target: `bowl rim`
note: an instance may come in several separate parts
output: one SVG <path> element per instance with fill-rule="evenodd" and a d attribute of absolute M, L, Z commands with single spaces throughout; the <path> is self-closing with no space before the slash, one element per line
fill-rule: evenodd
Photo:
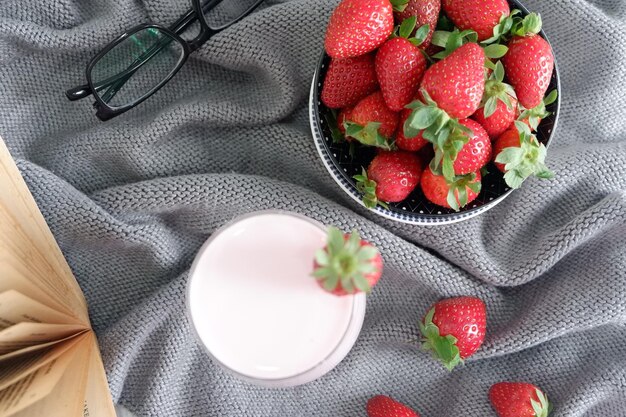
<path fill-rule="evenodd" d="M 309 96 L 309 121 L 316 148 L 324 166 L 338 185 L 354 200 L 364 208 L 361 194 L 356 191 L 348 176 L 339 165 L 336 159 L 329 156 L 329 152 L 324 141 L 319 113 L 318 87 L 320 74 L 320 70 L 323 66 L 324 60 L 328 57 L 323 47 L 314 73 Z M 386 218 L 404 223 L 421 225 L 450 224 L 462 221 L 476 216 L 494 207 L 516 190 L 508 189 L 503 194 L 479 207 L 473 207 L 454 213 L 440 213 L 442 214 L 402 212 L 389 210 L 378 205 L 368 210 Z M 556 81 L 556 87 L 558 94 L 553 113 L 554 119 L 551 130 L 545 144 L 547 149 L 552 142 L 558 123 L 561 105 L 561 82 L 555 50 L 553 46 L 542 27 L 539 34 L 551 47 L 554 57 L 554 67 L 553 71 Z M 524 16 L 530 13 L 528 9 L 517 0 L 507 0 L 513 8 L 519 8 Z"/>

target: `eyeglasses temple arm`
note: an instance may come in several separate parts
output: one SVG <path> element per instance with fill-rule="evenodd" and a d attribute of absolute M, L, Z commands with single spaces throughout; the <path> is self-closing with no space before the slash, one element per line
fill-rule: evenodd
<path fill-rule="evenodd" d="M 78 86 L 71 89 L 67 90 L 65 94 L 70 101 L 75 101 L 87 97 L 92 94 L 91 88 L 90 88 L 88 84 L 83 84 L 85 85 Z"/>

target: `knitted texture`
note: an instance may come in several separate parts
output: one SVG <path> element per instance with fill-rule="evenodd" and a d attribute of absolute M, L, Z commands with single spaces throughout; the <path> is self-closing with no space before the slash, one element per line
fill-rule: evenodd
<path fill-rule="evenodd" d="M 141 106 L 105 124 L 95 118 L 90 99 L 70 103 L 64 96 L 65 89 L 84 83 L 84 69 L 91 57 L 124 30 L 143 22 L 171 23 L 189 7 L 189 2 L 169 0 L 1 0 L 0 5 L 0 130 L 87 297 L 91 319 L 98 335 L 114 400 L 140 416 L 363 416 L 368 397 L 386 393 L 430 417 L 493 416 L 486 392 L 493 383 L 505 380 L 533 382 L 544 390 L 555 405 L 554 417 L 625 417 L 626 403 L 626 103 L 626 18 L 626 3 L 618 0 L 527 0 L 528 7 L 541 13 L 559 64 L 563 87 L 560 121 L 547 161 L 556 174 L 554 181 L 531 180 L 495 208 L 473 219 L 449 226 L 413 227 L 381 219 L 353 203 L 330 178 L 317 156 L 309 130 L 306 105 L 310 82 L 321 50 L 325 25 L 336 0 L 272 1 L 240 23 L 219 34 L 195 53 L 169 84 Z M 347 230 L 355 228 L 381 249 L 385 262 L 384 276 L 369 298 L 363 330 L 353 350 L 337 368 L 318 381 L 292 389 L 270 390 L 241 383 L 213 364 L 193 337 L 183 303 L 188 269 L 199 247 L 216 228 L 239 214 L 270 208 L 291 210 Z M 489 327 L 483 349 L 450 374 L 417 347 L 418 321 L 437 298 L 470 294 L 486 300 Z"/>

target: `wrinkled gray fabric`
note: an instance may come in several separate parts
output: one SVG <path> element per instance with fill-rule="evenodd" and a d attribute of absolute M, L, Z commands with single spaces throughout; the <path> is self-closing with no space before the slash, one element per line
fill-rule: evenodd
<path fill-rule="evenodd" d="M 501 380 L 529 380 L 544 389 L 555 404 L 554 417 L 624 417 L 626 413 L 626 42 L 626 2 L 618 0 L 529 0 L 526 6 L 541 13 L 559 62 L 563 85 L 561 121 L 547 162 L 558 173 L 552 182 L 529 181 L 496 208 L 474 219 L 449 226 L 413 227 L 384 220 L 356 206 L 335 184 L 318 159 L 309 131 L 306 104 L 311 77 L 321 48 L 324 27 L 335 0 L 273 1 L 238 25 L 214 37 L 194 55 L 173 81 L 140 107 L 106 124 L 95 120 L 89 99 L 73 103 L 66 100 L 63 90 L 84 82 L 84 68 L 91 57 L 122 31 L 144 21 L 171 23 L 189 7 L 186 0 L 1 0 L 0 5 L 0 133 L 7 142 L 86 295 L 100 343 L 114 400 L 141 416 L 363 416 L 365 400 L 376 393 L 388 394 L 430 417 L 493 416 L 486 394 L 490 385 Z M 267 207 L 292 210 L 347 229 L 356 228 L 381 248 L 386 264 L 385 277 L 369 298 L 363 332 L 349 356 L 333 371 L 318 381 L 294 389 L 270 390 L 243 384 L 213 365 L 193 338 L 183 309 L 187 270 L 198 248 L 217 227 L 237 215 Z M 488 334 L 483 348 L 461 368 L 449 374 L 416 347 L 417 319 L 438 298 L 463 294 L 482 296 L 488 305 Z"/>

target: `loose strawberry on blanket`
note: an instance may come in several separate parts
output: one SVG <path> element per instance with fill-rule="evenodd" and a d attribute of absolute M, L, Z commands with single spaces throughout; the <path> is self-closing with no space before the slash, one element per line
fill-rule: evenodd
<path fill-rule="evenodd" d="M 321 100 L 327 107 L 336 109 L 354 106 L 359 101 L 377 90 L 378 84 L 375 68 L 374 58 L 374 54 L 367 54 L 358 57 L 341 59 L 331 59 L 324 81 L 321 96 Z"/>
<path fill-rule="evenodd" d="M 431 351 L 435 357 L 441 361 L 449 371 L 475 353 L 481 346 L 485 336 L 486 326 L 486 308 L 484 302 L 478 298 L 465 296 L 445 299 L 434 304 L 426 315 L 420 326 L 424 348 Z"/>
<path fill-rule="evenodd" d="M 367 170 L 364 169 L 362 174 L 353 177 L 357 182 L 357 188 L 363 195 L 363 201 L 366 207 L 373 208 L 378 204 L 385 206 L 385 202 L 398 202 L 404 200 L 417 186 L 420 182 L 420 178 L 422 166 L 418 156 L 413 153 L 402 151 L 382 151 L 374 157 Z"/>
<path fill-rule="evenodd" d="M 541 19 L 537 14 L 531 13 L 525 17 L 521 23 L 512 29 L 513 37 L 507 44 L 509 49 L 502 59 L 503 64 L 508 78 L 516 92 L 518 101 L 527 109 L 537 107 L 541 102 L 549 85 L 554 67 L 554 57 L 550 46 L 547 41 L 537 34 L 541 28 Z"/>
<path fill-rule="evenodd" d="M 386 149 L 390 149 L 391 147 L 389 139 L 392 138 L 397 126 L 399 117 L 398 113 L 388 108 L 380 91 L 378 91 L 361 100 L 351 111 L 344 125 L 346 129 L 346 136 L 355 138 L 364 145 L 380 147 Z"/>
<path fill-rule="evenodd" d="M 405 135 L 404 130 L 404 125 L 410 115 L 411 115 L 412 111 L 411 109 L 404 109 L 400 114 L 400 120 L 395 136 L 395 143 L 397 147 L 403 150 L 410 151 L 417 151 L 425 147 L 430 142 L 424 138 L 422 132 L 420 132 L 414 136 L 409 137 Z"/>
<path fill-rule="evenodd" d="M 451 118 L 466 118 L 473 114 L 479 106 L 484 90 L 484 69 L 485 55 L 482 48 L 474 43 L 467 43 L 442 60 L 433 65 L 425 72 L 421 86 L 437 104 L 439 108 L 445 111 Z"/>
<path fill-rule="evenodd" d="M 416 17 L 417 27 L 421 27 L 424 25 L 428 25 L 429 29 L 428 34 L 420 46 L 425 49 L 429 47 L 434 32 L 438 22 L 441 5 L 441 0 L 408 0 L 403 11 L 395 12 L 396 23 L 399 24 L 411 17 Z"/>
<path fill-rule="evenodd" d="M 546 149 L 530 131 L 528 125 L 520 121 L 516 121 L 513 126 L 503 133 L 493 144 L 495 157 L 494 161 L 498 169 L 505 173 L 504 178 L 507 184 L 512 188 L 519 188 L 523 182 L 529 177 L 533 175 L 543 179 L 551 179 L 555 175 L 545 166 Z"/>
<path fill-rule="evenodd" d="M 350 58 L 368 53 L 379 47 L 392 33 L 394 26 L 393 7 L 389 0 L 342 0 L 333 12 L 327 27 L 325 42 L 325 49 L 330 58 Z"/>
<path fill-rule="evenodd" d="M 355 230 L 350 234 L 345 234 L 335 227 L 329 227 L 327 237 L 327 243 L 325 247 L 317 251 L 315 255 L 313 275 L 321 287 L 332 294 L 340 296 L 362 292 L 369 292 L 381 277 L 383 265 L 382 258 L 377 248 L 360 238 L 359 233 Z"/>
<path fill-rule="evenodd" d="M 514 382 L 502 382 L 492 385 L 489 391 L 489 398 L 493 406 L 499 417 L 548 417 L 552 407 L 548 400 L 546 395 L 538 388 L 530 383 Z"/>
<path fill-rule="evenodd" d="M 428 201 L 445 208 L 451 208 L 456 211 L 465 206 L 477 198 L 481 189 L 481 175 L 480 171 L 474 173 L 456 177 L 450 181 L 446 180 L 444 176 L 433 173 L 430 167 L 427 167 L 422 174 L 420 183 L 422 191 Z"/>
<path fill-rule="evenodd" d="M 495 139 L 505 131 L 514 122 L 517 112 L 517 103 L 516 94 L 511 86 L 503 82 L 504 76 L 504 68 L 499 60 L 495 65 L 495 69 L 491 74 L 485 85 L 485 91 L 479 108 L 472 117 L 485 129 L 491 139 Z"/>
<path fill-rule="evenodd" d="M 502 16 L 508 16 L 510 12 L 509 6 L 507 0 L 442 0 L 442 7 L 446 14 L 459 29 L 464 30 L 474 30 L 478 35 L 478 40 L 481 41 L 488 39 L 493 35 L 493 29 L 499 22 Z"/>
<path fill-rule="evenodd" d="M 420 417 L 418 413 L 403 404 L 400 403 L 387 396 L 379 395 L 368 400 L 366 409 L 368 417 Z"/>
<path fill-rule="evenodd" d="M 375 63 L 376 73 L 384 99 L 388 107 L 394 111 L 401 111 L 413 98 L 417 92 L 428 62 L 418 47 L 428 33 L 428 27 L 424 26 L 418 30 L 415 37 L 408 39 L 416 24 L 416 17 L 411 17 L 403 22 L 399 27 L 398 36 L 388 40 L 381 46 L 376 54 Z"/>

